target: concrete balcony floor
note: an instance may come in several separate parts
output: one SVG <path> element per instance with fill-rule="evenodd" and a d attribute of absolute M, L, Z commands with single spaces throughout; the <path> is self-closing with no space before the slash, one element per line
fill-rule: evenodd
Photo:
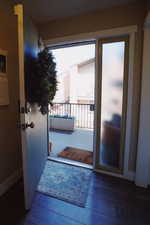
<path fill-rule="evenodd" d="M 56 131 L 50 130 L 49 133 L 49 142 L 51 142 L 52 143 L 51 152 L 50 156 L 55 157 L 67 147 L 73 147 L 81 149 L 91 151 L 92 153 L 93 149 L 93 130 L 91 129 L 76 128 L 74 131 L 75 132 L 70 132 L 58 130 Z"/>

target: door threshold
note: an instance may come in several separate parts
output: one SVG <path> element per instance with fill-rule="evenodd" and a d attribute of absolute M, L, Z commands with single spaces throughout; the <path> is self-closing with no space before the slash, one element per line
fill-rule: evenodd
<path fill-rule="evenodd" d="M 79 162 L 76 161 L 63 158 L 51 156 L 48 156 L 48 160 L 55 161 L 56 162 L 60 162 L 66 164 L 75 166 L 84 168 L 91 169 L 92 171 L 93 167 L 94 166 L 85 163 Z"/>

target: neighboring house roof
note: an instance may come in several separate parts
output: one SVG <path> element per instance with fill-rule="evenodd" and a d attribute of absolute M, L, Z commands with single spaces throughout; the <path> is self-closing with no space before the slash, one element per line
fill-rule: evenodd
<path fill-rule="evenodd" d="M 90 59 L 83 61 L 79 63 L 74 64 L 68 67 L 70 68 L 75 67 L 80 68 L 81 67 L 95 62 L 95 58 L 90 58 Z M 58 73 L 59 77 L 60 75 L 64 75 L 65 73 L 65 75 L 69 74 L 70 70 L 69 72 L 69 69 L 67 69 L 64 71 L 59 73 L 59 70 Z"/>
<path fill-rule="evenodd" d="M 81 67 L 95 62 L 95 58 L 90 58 L 92 59 L 89 59 L 78 64 L 76 65 L 79 67 Z"/>

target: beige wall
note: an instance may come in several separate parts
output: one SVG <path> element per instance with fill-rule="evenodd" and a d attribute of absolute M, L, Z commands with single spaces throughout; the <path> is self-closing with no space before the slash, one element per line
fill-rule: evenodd
<path fill-rule="evenodd" d="M 144 37 L 143 58 L 142 72 L 141 89 L 141 98 L 140 113 L 139 134 L 138 146 L 137 165 L 136 184 L 141 185 L 139 186 L 147 187 L 150 183 L 150 153 L 149 149 L 150 143 L 150 137 L 149 133 L 150 127 L 150 121 L 149 117 L 150 113 L 150 103 L 149 98 L 150 94 L 150 90 L 149 86 L 150 82 L 150 65 L 149 61 L 150 57 L 150 46 L 149 42 L 150 38 L 150 11 L 147 15 L 144 25 Z"/>
<path fill-rule="evenodd" d="M 150 0 L 147 0 L 147 11 L 149 11 L 150 9 Z"/>
<path fill-rule="evenodd" d="M 140 101 L 140 92 L 141 74 L 141 70 L 143 38 L 143 24 L 146 13 L 146 9 L 144 1 L 138 1 L 136 4 L 134 3 L 125 6 L 115 7 L 108 9 L 98 10 L 92 13 L 91 13 L 76 17 L 67 18 L 60 20 L 52 21 L 44 24 L 40 24 L 39 27 L 40 33 L 44 40 L 48 40 L 66 36 L 75 35 L 75 34 L 93 32 L 100 30 L 109 29 L 126 26 L 134 25 L 138 25 L 138 31 L 136 37 L 135 59 L 134 74 L 134 99 L 132 121 L 132 128 L 133 126 L 132 135 L 132 140 L 130 156 L 129 167 L 130 171 L 134 171 L 136 167 L 137 142 L 138 134 L 139 107 Z"/>
<path fill-rule="evenodd" d="M 107 29 L 136 24 L 141 24 L 145 15 L 145 6 L 142 2 L 140 3 L 127 5 L 127 6 L 114 7 L 110 9 L 104 9 L 98 10 L 94 12 L 79 16 L 62 19 L 57 20 L 42 24 L 39 25 L 40 33 L 44 40 L 52 39 L 58 37 L 62 37 L 81 33 L 85 33 L 94 31 Z"/>
<path fill-rule="evenodd" d="M 9 92 L 10 102 L 9 106 L 0 106 L 0 183 L 1 183 L 20 167 L 21 161 L 21 153 L 19 149 L 19 132 L 17 128 L 18 114 L 17 110 L 18 106 L 17 107 L 18 93 L 18 67 L 17 44 L 17 18 L 13 14 L 13 8 L 10 3 L 12 2 L 8 0 L 1 0 L 0 5 L 0 49 L 8 51 L 8 72 Z"/>

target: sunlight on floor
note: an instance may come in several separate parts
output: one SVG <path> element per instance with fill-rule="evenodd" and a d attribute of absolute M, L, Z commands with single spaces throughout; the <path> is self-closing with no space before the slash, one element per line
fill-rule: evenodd
<path fill-rule="evenodd" d="M 75 131 L 71 133 L 69 133 L 61 131 L 50 131 L 49 134 L 49 142 L 53 143 L 52 144 L 52 147 L 51 156 L 57 156 L 57 154 L 63 151 L 67 146 L 74 147 L 87 150 L 92 152 L 93 150 L 93 130 L 83 129 L 75 129 Z"/>

